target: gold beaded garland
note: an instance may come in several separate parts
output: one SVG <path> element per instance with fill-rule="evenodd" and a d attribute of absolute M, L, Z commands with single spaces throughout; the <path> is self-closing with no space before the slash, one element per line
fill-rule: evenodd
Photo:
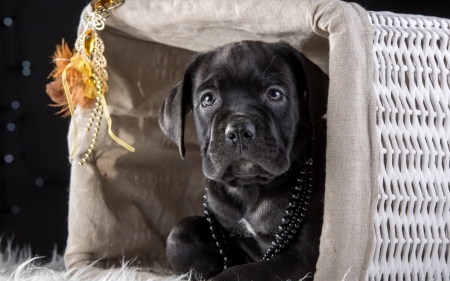
<path fill-rule="evenodd" d="M 86 80 L 89 83 L 94 86 L 94 91 L 95 95 L 88 97 L 96 99 L 95 106 L 85 128 L 85 132 L 90 132 L 93 127 L 91 143 L 87 152 L 78 164 L 81 166 L 90 158 L 96 146 L 102 118 L 102 114 L 105 114 L 108 124 L 108 133 L 115 141 L 134 153 L 134 148 L 124 142 L 113 134 L 111 128 L 112 122 L 107 109 L 104 95 L 108 88 L 106 82 L 108 75 L 105 69 L 106 65 L 106 60 L 103 55 L 104 46 L 102 41 L 95 30 L 102 30 L 105 26 L 105 22 L 109 15 L 109 10 L 123 4 L 124 0 L 93 0 L 91 3 L 93 11 L 90 15 L 86 17 L 87 27 L 81 36 L 77 39 L 76 46 L 77 53 L 86 64 Z M 67 102 L 70 104 L 69 97 Z M 72 108 L 70 113 L 73 114 Z"/>
<path fill-rule="evenodd" d="M 90 148 L 83 158 L 82 159 L 78 164 L 81 166 L 89 159 L 93 151 L 93 148 L 95 148 L 97 142 L 98 134 L 100 127 L 101 116 L 103 113 L 102 108 L 103 110 L 103 107 L 100 102 L 102 96 L 104 92 L 104 89 L 100 86 L 98 91 L 97 92 L 97 96 L 95 106 L 91 115 L 93 117 L 89 118 L 89 121 L 86 126 L 86 131 L 90 131 L 89 130 L 93 122 L 95 125 L 94 129 L 93 137 L 91 141 Z M 98 78 L 98 76 L 94 74 L 92 77 L 96 85 L 101 85 L 102 81 Z M 95 122 L 94 121 L 95 119 L 99 120 Z"/>
<path fill-rule="evenodd" d="M 104 29 L 106 20 L 110 15 L 110 10 L 123 4 L 125 0 L 91 0 L 92 13 L 86 17 L 86 27 L 77 40 L 75 44 L 75 48 L 76 52 L 72 53 L 64 42 L 60 48 L 58 45 L 54 56 L 55 68 L 50 75 L 56 80 L 51 83 L 52 87 L 49 87 L 47 92 L 54 101 L 63 108 L 60 113 L 67 111 L 73 116 L 76 107 L 80 106 L 86 108 L 92 104 L 90 100 L 96 99 L 95 107 L 85 127 L 87 133 L 93 129 L 92 141 L 89 148 L 83 158 L 79 161 L 79 165 L 83 165 L 92 154 L 96 145 L 103 113 L 105 114 L 108 134 L 113 140 L 131 152 L 135 151 L 134 147 L 129 145 L 115 135 L 112 131 L 112 122 L 109 113 L 104 95 L 108 90 L 107 84 L 108 76 L 106 69 L 107 62 L 103 54 L 105 48 L 103 42 L 96 31 Z M 76 121 L 72 122 L 74 139 L 70 154 L 71 158 L 74 156 L 78 146 L 78 126 Z M 58 95 L 62 92 L 54 89 L 59 82 L 62 84 L 67 103 L 59 101 Z"/>
<path fill-rule="evenodd" d="M 104 95 L 109 90 L 107 85 L 108 75 L 106 69 L 107 63 L 103 53 L 105 48 L 103 42 L 97 32 L 104 29 L 106 20 L 110 15 L 110 10 L 123 4 L 124 0 L 92 0 L 91 5 L 93 10 L 91 14 L 86 17 L 86 27 L 77 40 L 75 44 L 76 54 L 69 53 L 70 59 L 65 57 L 62 47 L 55 53 L 55 60 L 66 60 L 71 62 L 64 66 L 61 76 L 61 80 L 67 102 L 66 109 L 73 117 L 75 107 L 80 105 L 86 108 L 86 104 L 90 104 L 89 99 L 96 100 L 92 113 L 85 127 L 86 134 L 93 129 L 91 142 L 84 156 L 77 164 L 82 165 L 91 157 L 96 146 L 103 114 L 105 114 L 108 134 L 113 140 L 131 152 L 135 151 L 134 147 L 129 145 L 115 135 L 112 131 L 112 121 L 109 113 Z M 76 121 L 72 122 L 73 128 L 74 140 L 70 155 L 72 157 L 74 156 L 78 145 L 78 126 Z M 76 84 L 79 91 L 71 92 L 74 88 Z M 60 70 L 55 68 L 54 73 L 59 73 Z M 57 79 L 59 76 L 55 74 L 51 76 Z M 76 79 L 76 83 L 72 82 Z"/>

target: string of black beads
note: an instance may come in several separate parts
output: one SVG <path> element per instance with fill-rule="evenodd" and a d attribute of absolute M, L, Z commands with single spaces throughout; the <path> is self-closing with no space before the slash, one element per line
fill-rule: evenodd
<path fill-rule="evenodd" d="M 275 257 L 292 241 L 294 237 L 300 230 L 307 211 L 313 190 L 314 170 L 312 167 L 312 162 L 307 162 L 300 172 L 300 176 L 297 180 L 297 184 L 294 188 L 292 198 L 289 202 L 289 207 L 285 210 L 286 214 L 281 220 L 281 224 L 278 228 L 280 232 L 276 234 L 276 240 L 271 242 L 271 246 L 263 257 L 263 261 L 268 260 Z M 203 203 L 205 216 L 210 225 L 212 236 L 220 253 L 223 257 L 224 269 L 228 268 L 231 264 L 230 253 L 225 230 L 216 219 L 213 214 L 209 209 L 207 202 L 208 198 L 206 194 L 204 195 L 205 203 Z M 204 189 L 208 192 L 208 188 Z"/>
<path fill-rule="evenodd" d="M 213 214 L 209 209 L 207 202 L 207 193 L 204 196 L 205 203 L 203 203 L 204 211 L 205 216 L 210 226 L 209 226 L 212 236 L 219 251 L 223 258 L 223 268 L 226 269 L 230 266 L 232 261 L 229 256 L 230 251 L 226 235 L 226 231 L 220 224 L 216 219 Z M 208 192 L 208 188 L 206 186 L 204 191 Z"/>
<path fill-rule="evenodd" d="M 292 241 L 294 237 L 300 230 L 307 212 L 313 190 L 314 170 L 311 166 L 312 163 L 304 166 L 300 172 L 300 176 L 297 180 L 297 184 L 294 189 L 296 189 L 292 195 L 292 198 L 289 202 L 289 206 L 286 210 L 286 215 L 281 220 L 282 223 L 279 227 L 279 232 L 276 236 L 270 247 L 264 256 L 262 260 L 268 260 L 276 256 Z"/>

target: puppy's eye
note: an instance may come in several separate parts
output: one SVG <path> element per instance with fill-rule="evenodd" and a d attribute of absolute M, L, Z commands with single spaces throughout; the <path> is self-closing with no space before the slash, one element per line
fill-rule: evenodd
<path fill-rule="evenodd" d="M 272 101 L 280 101 L 283 97 L 283 93 L 282 95 L 281 91 L 274 89 L 270 89 L 266 96 L 267 98 L 268 99 Z"/>
<path fill-rule="evenodd" d="M 205 107 L 211 106 L 215 101 L 215 98 L 213 94 L 211 93 L 206 93 L 206 94 L 202 96 L 201 101 L 202 106 Z"/>

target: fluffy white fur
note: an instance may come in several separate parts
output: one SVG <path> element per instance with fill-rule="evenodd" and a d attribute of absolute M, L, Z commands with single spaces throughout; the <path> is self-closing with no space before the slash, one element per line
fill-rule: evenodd
<path fill-rule="evenodd" d="M 179 281 L 183 280 L 194 281 L 199 281 L 203 279 L 192 272 L 189 274 L 179 276 L 146 272 L 136 267 L 132 267 L 129 263 L 125 263 L 119 268 L 114 268 L 106 270 L 99 269 L 93 266 L 89 266 L 78 270 L 65 270 L 64 263 L 62 256 L 54 252 L 51 260 L 46 263 L 42 257 L 33 257 L 29 247 L 20 249 L 11 247 L 9 242 L 5 249 L 0 250 L 0 281 L 95 281 Z"/>
<path fill-rule="evenodd" d="M 125 262 L 120 268 L 114 268 L 106 270 L 96 268 L 95 266 L 88 266 L 84 268 L 76 270 L 65 270 L 63 257 L 57 254 L 55 250 L 50 261 L 45 262 L 43 257 L 33 257 L 31 253 L 31 249 L 27 247 L 21 249 L 13 248 L 9 242 L 5 249 L 0 252 L 0 281 L 206 281 L 193 271 L 188 274 L 178 276 L 161 273 L 155 273 L 145 272 L 138 268 L 130 266 L 130 264 Z M 310 280 L 309 274 L 298 281 L 303 281 Z"/>

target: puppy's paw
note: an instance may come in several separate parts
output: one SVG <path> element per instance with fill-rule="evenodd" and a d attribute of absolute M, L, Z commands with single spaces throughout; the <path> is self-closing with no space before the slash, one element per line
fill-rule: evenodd
<path fill-rule="evenodd" d="M 259 275 L 255 272 L 240 272 L 239 267 L 241 266 L 235 266 L 221 272 L 221 273 L 210 279 L 207 280 L 210 281 L 260 281 L 267 280 L 262 276 L 256 276 L 254 275 Z M 248 276 L 251 275 L 253 276 Z"/>
<path fill-rule="evenodd" d="M 212 278 L 207 280 L 208 281 L 242 281 L 244 280 L 240 278 L 239 275 L 235 275 L 233 279 L 231 276 L 229 276 L 221 274 L 218 275 Z"/>

